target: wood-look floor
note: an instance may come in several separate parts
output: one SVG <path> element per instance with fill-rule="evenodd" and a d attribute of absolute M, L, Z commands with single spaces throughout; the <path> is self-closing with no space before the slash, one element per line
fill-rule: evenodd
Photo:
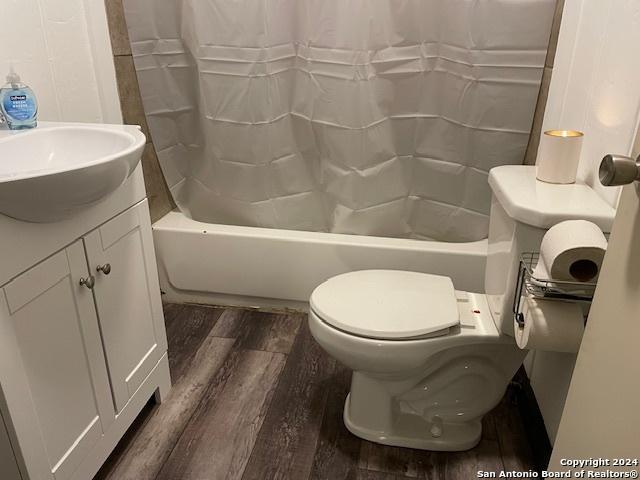
<path fill-rule="evenodd" d="M 182 305 L 166 305 L 165 310 L 173 388 L 162 406 L 150 402 L 97 475 L 95 479 L 126 480 L 343 479 L 366 480 L 418 478 L 454 480 L 476 478 L 477 471 L 526 470 L 534 468 L 532 456 L 517 409 L 506 399 L 485 418 L 482 442 L 473 450 L 457 453 L 439 453 L 383 446 L 361 440 L 348 432 L 342 422 L 343 403 L 349 388 L 351 373 L 323 352 L 310 335 L 304 314 L 284 314 Z"/>

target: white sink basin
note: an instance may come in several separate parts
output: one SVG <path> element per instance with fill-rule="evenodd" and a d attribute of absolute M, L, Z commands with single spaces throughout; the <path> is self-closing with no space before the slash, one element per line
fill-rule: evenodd
<path fill-rule="evenodd" d="M 39 223 L 58 221 L 72 216 L 79 210 L 99 201 L 121 186 L 139 163 L 145 143 L 145 137 L 137 126 L 56 123 L 44 122 L 34 129 L 23 131 L 0 131 L 0 213 L 20 220 Z"/>

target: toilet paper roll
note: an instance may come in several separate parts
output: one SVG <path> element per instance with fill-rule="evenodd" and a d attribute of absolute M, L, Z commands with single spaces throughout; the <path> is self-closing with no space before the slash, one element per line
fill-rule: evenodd
<path fill-rule="evenodd" d="M 514 326 L 517 346 L 522 349 L 534 349 L 548 351 L 574 353 L 578 351 L 584 331 L 584 318 L 582 308 L 577 303 L 551 300 L 545 300 L 526 297 L 523 301 L 523 311 L 525 325 L 521 329 L 516 322 Z"/>
<path fill-rule="evenodd" d="M 542 240 L 540 256 L 551 279 L 568 281 L 591 282 L 597 279 L 607 247 L 607 241 L 599 227 L 591 222 L 580 220 L 572 220 L 559 223 L 549 229 Z"/>
<path fill-rule="evenodd" d="M 570 285 L 564 284 L 559 285 L 552 281 L 550 281 L 551 277 L 547 270 L 545 263 L 540 259 L 532 272 L 532 275 L 530 279 L 531 284 L 543 288 L 547 294 L 551 294 L 555 293 L 562 294 L 570 294 L 580 296 L 588 296 L 593 294 L 593 286 Z"/>
<path fill-rule="evenodd" d="M 546 266 L 544 262 L 540 256 L 538 263 L 537 263 L 532 272 L 533 278 L 530 280 L 535 284 L 544 286 L 546 284 L 545 280 L 549 280 L 550 276 Z"/>

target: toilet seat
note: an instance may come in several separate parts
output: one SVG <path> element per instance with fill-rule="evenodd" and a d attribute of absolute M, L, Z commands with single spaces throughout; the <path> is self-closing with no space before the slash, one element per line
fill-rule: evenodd
<path fill-rule="evenodd" d="M 441 335 L 448 333 L 449 328 L 459 324 L 459 313 L 453 283 L 449 277 L 413 272 L 390 270 L 364 270 L 351 272 L 333 277 L 316 288 L 310 298 L 310 305 L 313 312 L 326 323 L 342 331 L 365 337 L 389 340 Z"/>

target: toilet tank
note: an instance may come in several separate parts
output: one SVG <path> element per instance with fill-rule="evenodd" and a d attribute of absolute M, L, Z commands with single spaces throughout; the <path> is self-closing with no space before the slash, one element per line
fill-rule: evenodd
<path fill-rule="evenodd" d="M 513 305 L 520 255 L 525 252 L 538 252 L 545 232 L 555 224 L 565 220 L 582 219 L 590 221 L 598 225 L 606 234 L 610 232 L 615 214 L 614 208 L 605 201 L 589 186 L 580 184 L 562 185 L 545 183 L 535 180 L 535 166 L 509 166 L 494 167 L 489 174 L 489 183 L 492 190 L 492 197 L 488 243 L 488 255 L 485 276 L 485 291 L 495 324 L 502 333 L 513 336 Z"/>

